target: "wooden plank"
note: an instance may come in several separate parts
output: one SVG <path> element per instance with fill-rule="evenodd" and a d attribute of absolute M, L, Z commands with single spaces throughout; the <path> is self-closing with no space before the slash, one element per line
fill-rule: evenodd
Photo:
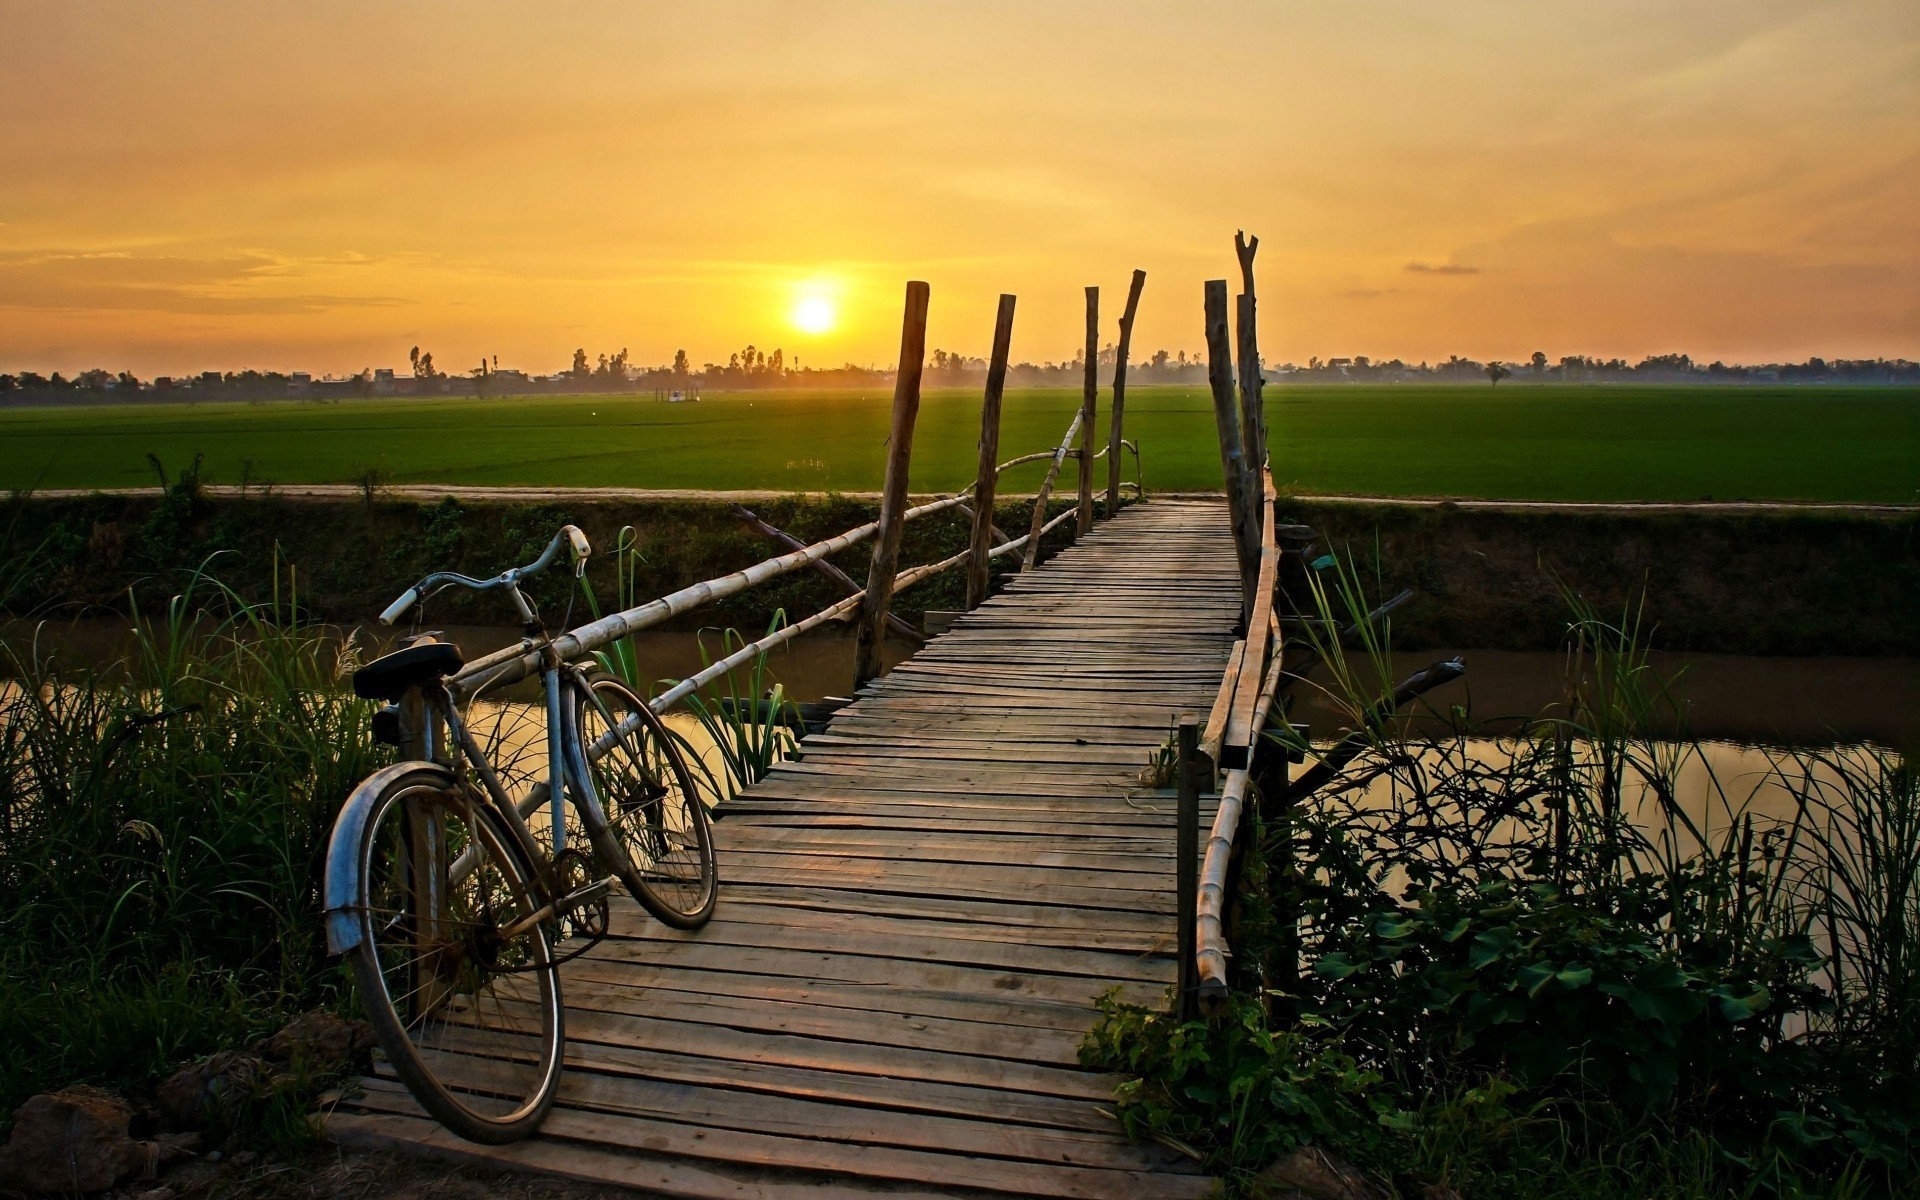
<path fill-rule="evenodd" d="M 875 1179 L 891 1182 L 951 1187 L 968 1186 L 1018 1195 L 1060 1197 L 1064 1200 L 1122 1200 L 1129 1197 L 1201 1197 L 1212 1182 L 1193 1175 L 1051 1166 L 876 1147 L 846 1147 L 819 1140 L 704 1128 L 669 1121 L 623 1119 L 558 1107 L 549 1116 L 542 1134 L 553 1139 L 599 1146 L 628 1147 L 648 1152 L 765 1168 L 778 1168 Z M 419 1110 L 404 1092 L 380 1080 L 368 1080 L 359 1104 L 370 1110 L 412 1116 Z"/>

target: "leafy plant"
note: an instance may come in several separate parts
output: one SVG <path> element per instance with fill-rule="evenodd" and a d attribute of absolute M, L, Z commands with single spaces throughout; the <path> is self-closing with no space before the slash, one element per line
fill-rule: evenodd
<path fill-rule="evenodd" d="M 703 754 L 689 739 L 683 746 L 689 761 L 702 776 L 714 804 L 763 779 L 778 763 L 798 756 L 798 739 L 794 731 L 803 725 L 797 704 L 787 697 L 782 684 L 771 680 L 766 652 L 754 656 L 745 671 L 727 670 L 705 691 L 687 695 L 686 708 L 698 723 L 712 751 Z M 734 629 L 720 631 L 722 659 L 745 647 L 748 640 Z M 766 632 L 771 635 L 785 624 L 784 613 L 776 613 Z M 712 665 L 703 639 L 701 646 L 703 667 Z"/>
<path fill-rule="evenodd" d="M 1235 1008 L 1217 1025 L 1180 1032 L 1165 1019 L 1108 1008 L 1087 1047 L 1096 1062 L 1134 1075 L 1120 1094 L 1129 1128 L 1188 1141 L 1232 1181 L 1301 1138 L 1325 1139 L 1409 1186 L 1449 1178 L 1454 1154 L 1482 1190 L 1547 1195 L 1552 1188 L 1501 1170 L 1481 1138 L 1508 1139 L 1512 1158 L 1589 1180 L 1595 1194 L 1755 1192 L 1846 1195 L 1911 1186 L 1920 1109 L 1909 1080 L 1917 1056 L 1915 931 L 1920 931 L 1920 776 L 1898 756 L 1872 747 L 1770 752 L 1770 783 L 1793 802 L 1771 813 L 1715 774 L 1667 680 L 1654 671 L 1639 605 L 1608 622 L 1570 596 L 1568 695 L 1562 704 L 1499 736 L 1479 730 L 1465 706 L 1382 723 L 1365 717 L 1387 678 L 1388 632 L 1367 633 L 1350 659 L 1325 631 L 1367 622 L 1361 571 L 1337 561 L 1313 576 L 1309 638 L 1327 661 L 1336 708 L 1366 742 L 1318 794 L 1297 797 L 1268 823 L 1255 814 L 1237 898 Z M 1287 1070 L 1353 1063 L 1351 1103 L 1372 1113 L 1379 1133 L 1315 1126 L 1286 1104 L 1243 1106 L 1207 1072 L 1249 1072 L 1249 1043 L 1286 1047 Z"/>

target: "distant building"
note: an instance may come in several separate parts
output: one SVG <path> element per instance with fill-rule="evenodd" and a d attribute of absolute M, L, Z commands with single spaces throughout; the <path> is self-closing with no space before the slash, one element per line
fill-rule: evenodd
<path fill-rule="evenodd" d="M 395 372 L 391 369 L 382 369 L 373 370 L 372 390 L 374 395 L 393 395 L 396 391 L 396 385 Z"/>
<path fill-rule="evenodd" d="M 288 376 L 287 390 L 289 395 L 303 395 L 308 394 L 312 391 L 313 381 L 311 374 L 306 372 L 294 372 Z"/>

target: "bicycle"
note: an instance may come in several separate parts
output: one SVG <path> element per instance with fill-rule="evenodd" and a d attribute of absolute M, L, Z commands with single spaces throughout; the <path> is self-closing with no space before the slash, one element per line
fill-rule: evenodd
<path fill-rule="evenodd" d="M 427 633 L 357 670 L 352 678 L 356 694 L 385 702 L 372 723 L 380 741 L 425 745 L 423 758 L 393 763 L 361 781 L 336 818 L 328 850 L 324 907 L 329 951 L 348 956 L 365 1012 L 393 1069 L 425 1109 L 462 1138 L 493 1145 L 515 1140 L 537 1128 L 556 1092 L 564 1041 L 559 965 L 593 947 L 608 931 L 611 889 L 616 880 L 654 916 L 674 928 L 693 929 L 710 918 L 718 892 L 708 815 L 671 735 L 645 700 L 617 679 L 562 660 L 520 585 L 570 548 L 577 579 L 592 551 L 583 533 L 565 525 L 536 561 L 486 580 L 437 571 L 407 590 L 379 616 L 387 626 L 446 587 L 507 592 L 523 622 L 522 650 L 538 653 L 547 737 L 545 778 L 515 800 L 446 684 L 465 664 L 458 647 Z M 567 845 L 568 801 L 591 846 L 591 856 Z M 550 853 L 527 822 L 545 806 Z"/>

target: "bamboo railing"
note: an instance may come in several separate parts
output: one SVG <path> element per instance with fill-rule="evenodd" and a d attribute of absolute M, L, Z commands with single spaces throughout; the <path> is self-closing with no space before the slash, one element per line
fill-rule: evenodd
<path fill-rule="evenodd" d="M 668 688 L 650 702 L 656 712 L 662 712 L 760 654 L 826 624 L 861 614 L 855 687 L 878 673 L 877 645 L 886 626 L 897 621 L 888 610 L 896 592 L 964 564 L 969 567 L 969 608 L 984 598 L 984 581 L 976 598 L 973 577 L 985 580 L 991 560 L 1021 553 L 1022 570 L 1032 566 L 1042 538 L 1071 520 L 1091 521 L 1090 498 L 1048 520 L 1045 513 L 1053 479 L 1083 425 L 1087 408 L 1077 411 L 1059 448 L 993 463 L 1014 299 L 1003 295 L 983 413 L 982 466 L 978 480 L 960 492 L 908 507 L 906 482 L 919 390 L 919 371 L 901 371 L 897 380 L 886 482 L 879 518 L 806 546 L 755 517 L 754 524 L 788 551 L 728 574 L 705 580 L 577 627 L 553 639 L 552 652 L 572 662 L 638 631 L 654 628 L 698 608 L 803 568 L 823 569 L 851 592 L 843 600 L 767 634 Z M 897 570 L 898 533 L 906 523 L 956 509 L 971 513 L 975 531 L 967 549 L 936 562 Z M 1054 461 L 1035 504 L 1031 528 L 1025 536 L 993 543 L 992 496 L 1001 473 L 1048 457 Z M 447 685 L 457 703 L 537 673 L 543 651 L 523 642 L 468 663 Z M 917 362 L 923 351 L 927 295 L 925 283 L 909 283 L 901 362 Z M 877 542 L 867 584 L 862 588 L 826 561 L 831 556 L 871 540 Z M 1138 491 L 1138 445 L 1116 438 L 1135 454 Z"/>

